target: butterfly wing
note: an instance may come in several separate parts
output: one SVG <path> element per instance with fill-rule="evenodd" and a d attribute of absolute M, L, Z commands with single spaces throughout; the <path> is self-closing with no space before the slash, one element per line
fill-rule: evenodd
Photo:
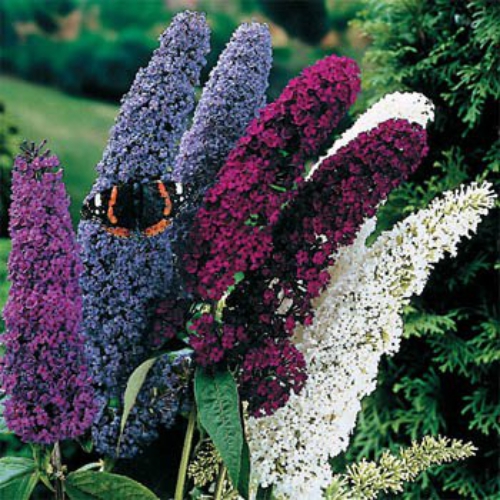
<path fill-rule="evenodd" d="M 81 218 L 84 220 L 94 220 L 102 224 L 106 230 L 117 236 L 129 236 L 131 230 L 135 228 L 136 224 L 136 219 L 133 200 L 133 188 L 125 184 L 121 186 L 114 186 L 110 189 L 104 190 L 85 200 L 81 210 Z"/>
<path fill-rule="evenodd" d="M 84 201 L 81 211 L 81 218 L 84 220 L 95 220 L 104 224 L 108 221 L 107 212 L 109 202 L 111 195 L 111 189 L 109 189 L 104 191 L 100 192 L 93 196 L 87 197 Z"/>

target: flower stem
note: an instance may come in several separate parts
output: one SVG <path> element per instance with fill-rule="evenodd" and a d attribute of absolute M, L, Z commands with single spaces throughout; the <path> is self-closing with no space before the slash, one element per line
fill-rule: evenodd
<path fill-rule="evenodd" d="M 52 464 L 54 468 L 55 474 L 55 500 L 65 500 L 64 484 L 63 483 L 64 474 L 62 464 L 61 453 L 59 441 L 57 441 L 54 445 L 52 456 Z"/>
<path fill-rule="evenodd" d="M 215 500 L 222 500 L 222 497 L 224 489 L 224 485 L 226 474 L 226 467 L 222 464 L 221 464 L 218 478 L 215 490 L 214 499 Z"/>
<path fill-rule="evenodd" d="M 196 408 L 194 405 L 190 413 L 184 443 L 180 466 L 179 469 L 175 494 L 175 500 L 184 500 L 184 493 L 187 471 L 192 445 L 194 433 L 196 425 Z"/>
<path fill-rule="evenodd" d="M 116 460 L 109 458 L 105 457 L 102 462 L 102 470 L 105 472 L 112 472 L 113 469 L 116 463 Z"/>

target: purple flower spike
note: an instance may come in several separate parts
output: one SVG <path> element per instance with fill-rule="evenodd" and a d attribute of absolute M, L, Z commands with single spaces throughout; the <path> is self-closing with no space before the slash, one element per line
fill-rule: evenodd
<path fill-rule="evenodd" d="M 43 155 L 39 147 L 17 157 L 14 165 L 10 214 L 10 232 L 12 239 L 12 249 L 9 259 L 9 278 L 12 284 L 4 314 L 7 332 L 1 338 L 7 348 L 1 364 L 0 382 L 8 397 L 4 414 L 8 427 L 24 441 L 45 444 L 80 436 L 90 426 L 97 411 L 92 384 L 85 365 L 83 337 L 80 332 L 82 314 L 81 293 L 78 281 L 82 268 L 68 210 L 69 202 L 62 180 L 62 171 L 57 169 L 59 162 L 56 156 Z"/>
<path fill-rule="evenodd" d="M 267 26 L 255 22 L 241 25 L 235 32 L 206 83 L 195 113 L 191 129 L 183 135 L 174 171 L 174 179 L 189 185 L 190 195 L 183 213 L 178 216 L 173 230 L 175 234 L 175 252 L 180 255 L 184 253 L 184 243 L 196 212 L 206 191 L 214 183 L 216 175 L 225 162 L 230 151 L 236 142 L 243 134 L 250 121 L 255 117 L 259 109 L 265 105 L 265 96 L 272 59 L 271 39 Z"/>
<path fill-rule="evenodd" d="M 147 67 L 139 70 L 129 92 L 123 97 L 119 115 L 113 128 L 101 162 L 96 167 L 100 177 L 95 188 L 99 190 L 120 182 L 149 179 L 153 176 L 170 178 L 172 173 L 179 142 L 187 126 L 189 117 L 194 105 L 194 86 L 198 84 L 201 69 L 205 63 L 205 56 L 209 50 L 209 29 L 203 14 L 186 11 L 176 16 L 167 30 L 161 35 L 159 48 L 155 50 Z"/>
<path fill-rule="evenodd" d="M 88 348 L 92 372 L 101 406 L 99 416 L 92 429 L 97 451 L 115 457 L 124 388 L 130 374 L 151 352 L 149 328 L 154 307 L 172 289 L 173 265 L 171 246 L 171 228 L 155 236 L 149 237 L 136 233 L 125 239 L 107 233 L 99 223 L 89 220 L 80 222 L 79 232 L 85 269 L 82 281 L 84 296 L 84 327 L 89 339 Z M 121 109 L 102 160 L 97 167 L 99 174 L 91 195 L 119 183 L 132 181 L 145 182 L 162 177 L 170 180 L 178 143 L 187 124 L 188 117 L 194 106 L 194 90 L 209 47 L 209 30 L 203 15 L 187 12 L 177 15 L 160 39 L 160 46 L 154 53 L 149 65 L 139 72 L 129 93 L 124 97 Z M 130 417 L 120 449 L 120 457 L 131 457 L 155 437 L 158 425 L 170 419 L 153 414 L 144 406 L 145 415 L 137 417 L 139 422 L 147 422 L 148 428 L 134 423 L 135 414 Z M 177 406 L 171 406 L 172 415 L 177 412 Z"/>
<path fill-rule="evenodd" d="M 174 172 L 174 179 L 189 184 L 201 194 L 215 181 L 215 175 L 222 166 L 235 143 L 243 134 L 251 119 L 255 117 L 259 109 L 265 105 L 265 96 L 272 59 L 271 40 L 267 26 L 256 22 L 242 25 L 236 30 L 205 85 L 200 101 L 196 109 L 191 129 L 183 136 Z"/>
<path fill-rule="evenodd" d="M 192 290 L 205 300 L 218 300 L 234 282 L 234 274 L 259 268 L 272 251 L 272 229 L 278 219 L 282 206 L 294 197 L 297 185 L 302 182 L 306 162 L 319 154 L 327 139 L 355 99 L 360 88 L 359 70 L 355 62 L 347 58 L 329 56 L 303 71 L 301 75 L 290 82 L 276 101 L 266 106 L 250 124 L 245 134 L 238 142 L 218 176 L 216 184 L 206 193 L 203 206 L 198 212 L 191 230 L 193 245 L 185 259 L 186 270 L 190 275 L 189 283 Z"/>

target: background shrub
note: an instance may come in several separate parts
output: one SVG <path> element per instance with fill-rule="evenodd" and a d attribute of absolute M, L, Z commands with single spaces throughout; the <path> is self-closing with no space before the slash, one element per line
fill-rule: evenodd
<path fill-rule="evenodd" d="M 427 434 L 443 434 L 472 441 L 479 449 L 477 456 L 462 463 L 438 467 L 434 473 L 425 475 L 405 493 L 404 498 L 499 498 L 498 447 L 500 427 L 500 407 L 498 403 L 499 321 L 498 312 L 498 244 L 499 214 L 497 209 L 482 223 L 476 236 L 460 248 L 458 258 L 439 264 L 421 299 L 408 308 L 406 316 L 406 339 L 399 354 L 383 364 L 378 390 L 366 402 L 347 459 L 351 461 L 380 454 L 383 448 L 396 446 Z M 373 94 L 379 96 L 393 89 L 410 89 L 424 93 L 437 104 L 436 121 L 430 133 L 430 154 L 414 180 L 397 191 L 380 213 L 379 227 L 385 229 L 414 209 L 427 205 L 434 196 L 463 182 L 486 178 L 494 181 L 499 192 L 500 146 L 498 135 L 498 100 L 500 96 L 500 6 L 496 1 L 482 0 L 451 2 L 444 0 L 370 1 L 360 21 L 362 27 L 374 41 L 364 60 L 365 78 Z"/>
<path fill-rule="evenodd" d="M 294 76 L 304 67 L 332 51 L 356 57 L 362 50 L 365 44 L 351 35 L 348 22 L 361 7 L 363 0 L 317 0 L 313 2 L 280 0 L 243 0 L 231 2 L 220 2 L 216 0 L 149 0 L 145 2 L 135 2 L 124 0 L 51 0 L 47 2 L 36 0 L 2 0 L 0 7 L 1 26 L 0 39 L 0 63 L 3 70 L 33 81 L 58 87 L 68 92 L 117 102 L 127 90 L 138 68 L 145 65 L 161 31 L 167 26 L 176 11 L 192 8 L 206 11 L 212 29 L 211 50 L 206 68 L 202 76 L 203 82 L 236 27 L 242 22 L 253 18 L 271 23 L 275 48 L 274 60 L 276 69 L 271 76 L 270 98 L 277 97 L 288 80 Z"/>
<path fill-rule="evenodd" d="M 6 108 L 3 102 L 0 102 L 0 238 L 7 238 L 8 226 L 8 210 L 10 203 L 11 170 L 14 156 L 16 155 L 19 138 L 17 126 L 13 122 L 11 118 L 6 113 Z M 0 296 L 0 304 L 4 303 Z M 4 277 L 0 273 L 0 278 Z M 0 284 L 4 281 L 0 279 Z"/>

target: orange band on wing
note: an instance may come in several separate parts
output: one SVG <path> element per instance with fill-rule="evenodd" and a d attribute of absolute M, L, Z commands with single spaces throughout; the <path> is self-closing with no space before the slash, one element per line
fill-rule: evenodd
<path fill-rule="evenodd" d="M 169 221 L 164 219 L 159 222 L 149 227 L 142 232 L 147 236 L 154 236 L 163 232 L 165 229 L 171 225 L 171 221 Z"/>
<path fill-rule="evenodd" d="M 107 212 L 107 216 L 109 220 L 112 224 L 117 224 L 118 220 L 114 213 L 114 209 L 113 208 L 116 203 L 118 194 L 118 190 L 117 186 L 113 186 L 111 193 L 111 195 Z"/>
<path fill-rule="evenodd" d="M 171 214 L 172 208 L 172 204 L 168 191 L 162 181 L 158 181 L 158 189 L 161 197 L 164 199 L 165 205 L 163 212 L 164 217 L 165 216 L 169 216 Z"/>
<path fill-rule="evenodd" d="M 106 231 L 111 234 L 118 237 L 128 237 L 131 235 L 131 231 L 125 228 L 105 228 Z"/>

